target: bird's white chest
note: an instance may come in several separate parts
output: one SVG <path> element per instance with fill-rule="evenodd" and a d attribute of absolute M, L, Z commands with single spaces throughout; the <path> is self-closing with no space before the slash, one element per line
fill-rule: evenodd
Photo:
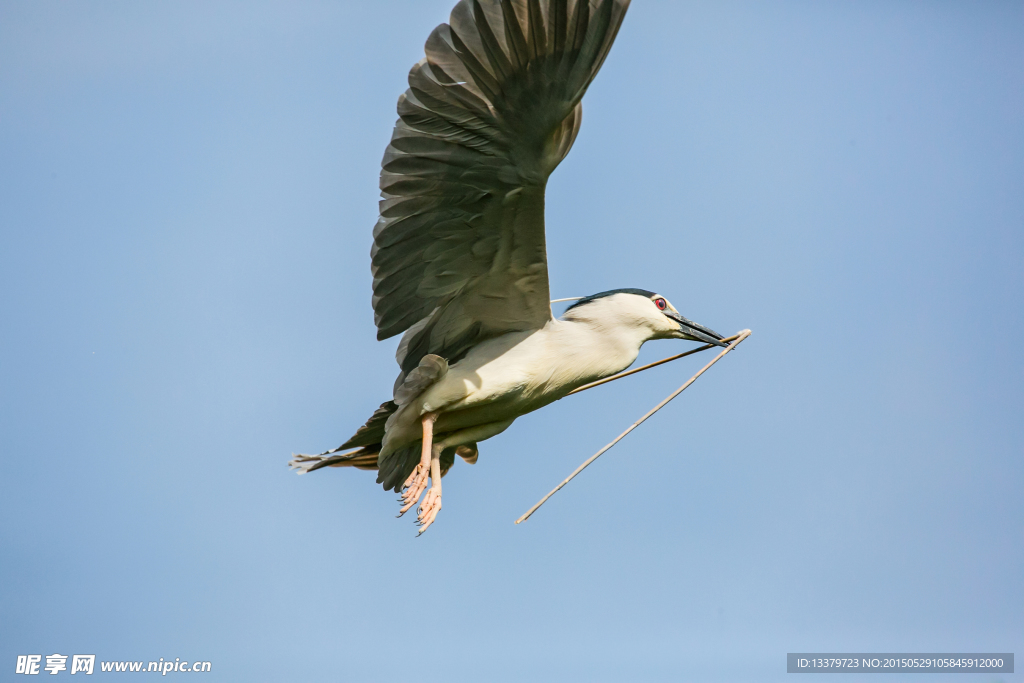
<path fill-rule="evenodd" d="M 424 408 L 427 412 L 460 410 L 494 403 L 501 414 L 522 414 L 558 399 L 578 386 L 615 373 L 627 367 L 635 360 L 643 340 L 610 336 L 576 323 L 561 321 L 553 321 L 539 331 L 512 333 L 480 344 L 462 360 L 452 366 L 443 379 L 426 391 L 424 398 Z"/>

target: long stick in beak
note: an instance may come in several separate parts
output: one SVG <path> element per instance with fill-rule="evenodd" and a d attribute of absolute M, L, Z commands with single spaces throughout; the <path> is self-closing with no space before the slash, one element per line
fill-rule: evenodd
<path fill-rule="evenodd" d="M 612 441 L 588 459 L 563 481 L 518 519 L 514 523 L 519 524 L 527 519 L 552 496 L 600 456 L 606 452 L 641 424 L 675 398 L 692 384 L 699 377 L 713 365 L 735 348 L 750 335 L 751 331 L 747 329 L 737 334 L 732 342 L 713 359 L 685 383 L 648 412 Z M 593 383 L 577 390 L 581 390 L 597 384 Z M 692 353 L 703 349 L 696 349 L 687 353 Z M 668 358 L 658 363 L 668 362 Z M 609 381 L 618 376 L 604 380 Z M 635 372 L 645 368 L 638 368 Z"/>
<path fill-rule="evenodd" d="M 716 347 L 712 344 L 706 344 L 682 353 L 678 354 L 629 370 L 581 386 L 569 392 L 566 396 L 568 396 L 626 377 L 678 359 L 704 351 Z M 723 338 L 721 341 L 726 342 L 731 342 L 738 339 L 742 333 Z M 749 333 L 749 329 L 743 332 Z"/>

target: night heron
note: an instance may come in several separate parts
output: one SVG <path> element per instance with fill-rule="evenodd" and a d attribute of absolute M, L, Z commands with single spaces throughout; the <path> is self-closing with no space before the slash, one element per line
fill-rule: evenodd
<path fill-rule="evenodd" d="M 663 295 L 640 289 L 618 289 L 581 298 L 556 320 L 550 306 L 544 227 L 544 194 L 547 178 L 571 148 L 581 123 L 581 99 L 608 53 L 630 0 L 462 0 L 426 40 L 426 57 L 410 70 L 408 90 L 398 99 L 399 118 L 382 162 L 380 215 L 372 246 L 373 304 L 379 340 L 404 332 L 396 354 L 400 370 L 392 395 L 347 442 L 320 455 L 297 455 L 290 464 L 302 473 L 333 465 L 379 470 L 377 482 L 401 495 L 401 515 L 413 507 L 431 482 L 417 513 L 421 533 L 431 525 L 441 507 L 441 480 L 458 455 L 472 464 L 478 457 L 477 443 L 503 432 L 518 417 L 556 401 L 580 386 L 617 373 L 632 364 L 646 340 L 674 338 L 725 346 L 720 335 L 683 317 Z"/>

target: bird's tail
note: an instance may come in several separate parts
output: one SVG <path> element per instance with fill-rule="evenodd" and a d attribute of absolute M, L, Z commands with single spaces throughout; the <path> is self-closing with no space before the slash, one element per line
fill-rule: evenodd
<path fill-rule="evenodd" d="M 288 465 L 301 475 L 325 467 L 352 467 L 365 470 L 379 470 L 378 455 L 382 444 L 375 444 L 339 454 L 340 448 L 314 455 L 302 454 L 294 454 Z M 418 460 L 419 443 L 402 450 L 401 467 L 397 467 L 385 483 L 385 489 L 400 492 L 402 483 L 408 477 Z M 474 443 L 444 449 L 440 455 L 441 475 L 445 475 L 454 463 L 454 456 L 458 455 L 469 464 L 475 464 L 478 458 L 478 446 Z"/>
<path fill-rule="evenodd" d="M 338 447 L 315 455 L 294 453 L 288 465 L 300 475 L 326 467 L 352 467 L 365 470 L 380 470 L 379 455 L 384 437 L 387 420 L 399 407 L 394 401 L 387 401 L 380 406 L 360 429 L 347 441 Z M 383 483 L 385 490 L 401 491 L 402 486 L 420 460 L 420 443 L 416 442 L 394 453 L 386 459 L 384 470 L 378 475 L 378 483 Z M 452 465 L 456 454 L 471 464 L 476 462 L 478 455 L 477 445 L 473 443 L 444 449 L 440 456 L 441 474 L 445 475 Z M 425 373 L 418 374 L 414 371 L 403 385 L 403 397 L 411 393 L 410 387 L 417 382 L 422 383 Z M 435 356 L 428 356 L 429 363 L 436 364 L 439 360 L 447 370 L 447 363 Z"/>
<path fill-rule="evenodd" d="M 301 475 L 324 467 L 355 467 L 361 469 L 378 470 L 377 459 L 383 440 L 387 418 L 399 407 L 392 401 L 387 401 L 378 408 L 363 426 L 348 440 L 337 448 L 316 455 L 294 454 L 288 464 Z"/>
<path fill-rule="evenodd" d="M 297 474 L 304 474 L 325 467 L 353 467 L 366 470 L 378 470 L 377 458 L 381 445 L 377 444 L 373 446 L 368 446 L 342 453 L 337 453 L 341 448 L 314 455 L 306 454 L 294 454 L 288 464 L 293 469 L 297 470 Z"/>

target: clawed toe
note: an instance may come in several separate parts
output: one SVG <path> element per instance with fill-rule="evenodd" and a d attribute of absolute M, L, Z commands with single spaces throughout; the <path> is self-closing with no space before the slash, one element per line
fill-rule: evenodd
<path fill-rule="evenodd" d="M 409 477 L 404 484 L 400 500 L 403 506 L 400 510 L 398 517 L 402 516 L 416 504 L 426 487 L 429 474 L 428 468 L 418 463 L 413 472 Z"/>
<path fill-rule="evenodd" d="M 417 523 L 420 527 L 418 535 L 422 535 L 426 530 L 434 521 L 442 506 L 442 501 L 440 487 L 436 486 L 432 486 L 428 491 L 418 511 L 417 519 Z"/>

